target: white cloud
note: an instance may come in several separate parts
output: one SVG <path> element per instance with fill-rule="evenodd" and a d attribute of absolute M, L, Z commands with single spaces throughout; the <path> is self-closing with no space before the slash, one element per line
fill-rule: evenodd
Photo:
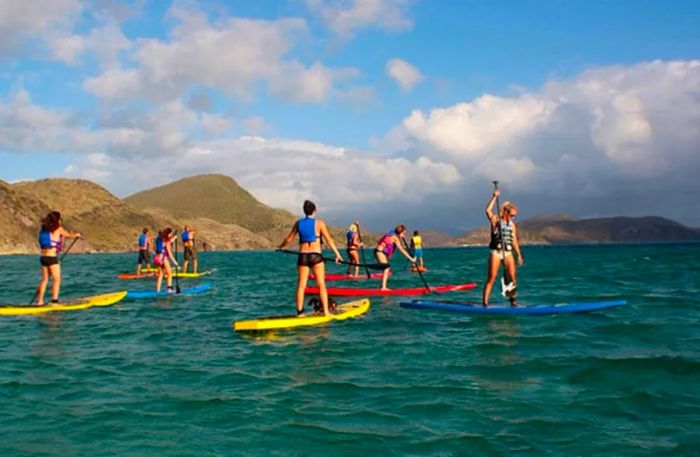
<path fill-rule="evenodd" d="M 409 91 L 417 84 L 421 82 L 425 79 L 424 75 L 415 67 L 403 60 L 399 59 L 392 59 L 387 62 L 385 69 L 388 75 L 397 82 L 403 91 Z"/>
<path fill-rule="evenodd" d="M 358 29 L 372 27 L 394 31 L 399 31 L 410 29 L 413 25 L 412 20 L 407 17 L 407 10 L 412 1 L 404 0 L 306 0 L 307 5 L 311 11 L 320 17 L 331 31 L 342 38 L 350 38 Z"/>
<path fill-rule="evenodd" d="M 82 6 L 79 0 L 53 0 L 49 1 L 33 0 L 0 0 L 0 56 L 5 57 L 13 55 L 21 51 L 28 42 L 49 40 L 54 37 L 64 35 L 66 31 L 71 29 L 75 21 L 82 10 Z"/>
<path fill-rule="evenodd" d="M 212 24 L 199 10 L 187 10 L 175 5 L 170 11 L 170 16 L 179 21 L 168 39 L 145 39 L 131 45 L 119 41 L 116 32 L 112 38 L 111 55 L 122 48 L 133 47 L 134 67 L 126 69 L 113 68 L 84 82 L 85 88 L 99 97 L 110 100 L 145 99 L 161 102 L 181 96 L 191 87 L 212 88 L 243 99 L 253 99 L 258 82 L 265 84 L 270 93 L 284 100 L 302 103 L 319 103 L 327 101 L 332 95 L 335 83 L 356 77 L 358 71 L 348 68 L 329 68 L 318 62 L 306 65 L 288 56 L 295 44 L 309 34 L 305 21 L 297 18 L 285 18 L 272 21 L 231 17 Z"/>

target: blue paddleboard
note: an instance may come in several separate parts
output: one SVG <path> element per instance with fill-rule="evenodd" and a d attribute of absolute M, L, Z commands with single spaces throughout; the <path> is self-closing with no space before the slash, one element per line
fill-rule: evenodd
<path fill-rule="evenodd" d="M 484 307 L 479 303 L 469 303 L 453 301 L 427 301 L 415 300 L 410 302 L 401 302 L 400 306 L 405 308 L 439 310 L 476 314 L 503 315 L 546 315 L 557 314 L 590 312 L 625 305 L 626 300 L 618 300 L 576 303 L 566 303 L 551 305 L 521 305 L 517 307 L 492 305 L 488 307 Z"/>
<path fill-rule="evenodd" d="M 209 291 L 212 287 L 211 283 L 205 283 L 194 287 L 181 289 L 180 295 L 174 292 L 169 292 L 166 290 L 161 290 L 160 292 L 152 291 L 128 291 L 126 298 L 152 298 L 166 296 L 189 295 L 200 294 Z"/>

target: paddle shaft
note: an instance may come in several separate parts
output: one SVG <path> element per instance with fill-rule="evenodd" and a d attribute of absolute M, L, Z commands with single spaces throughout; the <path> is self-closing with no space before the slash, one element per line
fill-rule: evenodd
<path fill-rule="evenodd" d="M 430 288 L 421 271 L 421 270 L 416 262 L 412 262 L 424 285 L 427 291 L 431 291 L 431 288 Z M 408 247 L 407 243 L 404 238 L 400 238 L 403 245 L 407 252 L 410 252 L 409 245 Z"/>
<path fill-rule="evenodd" d="M 176 293 L 180 295 L 181 291 L 179 280 L 179 270 L 178 249 L 178 243 L 177 232 L 175 232 L 175 253 L 174 257 L 176 262 L 175 263 L 175 270 L 176 272 L 175 276 L 176 288 Z"/>
<path fill-rule="evenodd" d="M 59 262 L 63 261 L 64 258 L 75 244 L 78 241 L 79 237 L 77 237 L 73 239 L 73 240 L 66 250 L 62 253 L 59 259 Z M 30 305 L 35 301 L 39 294 L 39 290 L 38 287 L 32 299 L 29 302 Z"/>
<path fill-rule="evenodd" d="M 338 263 L 346 265 L 365 267 L 371 269 L 383 270 L 391 266 L 388 264 L 377 263 L 371 264 L 360 264 L 349 262 L 343 261 L 338 262 Z M 284 249 L 277 249 L 277 251 L 288 254 L 303 254 L 302 252 Z M 335 262 L 335 259 L 323 256 L 321 257 L 325 261 Z"/>
<path fill-rule="evenodd" d="M 357 223 L 358 237 L 361 247 L 360 245 L 361 250 L 360 250 L 362 261 L 365 265 L 365 269 L 368 280 L 369 278 L 370 280 L 371 276 L 369 269 L 366 265 L 367 265 L 365 253 L 364 249 L 364 245 L 359 223 Z"/>

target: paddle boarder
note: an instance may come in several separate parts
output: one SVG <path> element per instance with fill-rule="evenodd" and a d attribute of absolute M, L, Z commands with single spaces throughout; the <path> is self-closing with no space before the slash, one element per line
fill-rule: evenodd
<path fill-rule="evenodd" d="M 142 265 L 145 264 L 148 271 L 151 267 L 150 258 L 150 252 L 152 248 L 150 237 L 148 236 L 149 230 L 148 228 L 144 228 L 141 234 L 138 239 L 139 253 L 138 257 L 136 274 L 139 275 L 141 274 Z"/>
<path fill-rule="evenodd" d="M 61 214 L 57 211 L 52 211 L 43 219 L 38 238 L 40 249 L 41 278 L 37 292 L 37 305 L 44 305 L 44 297 L 49 278 L 52 278 L 51 297 L 51 303 L 55 304 L 59 302 L 59 297 L 61 281 L 61 271 L 58 255 L 61 251 L 63 238 L 81 238 L 80 232 L 71 232 L 64 229 L 61 224 Z"/>
<path fill-rule="evenodd" d="M 411 263 L 415 263 L 416 259 L 410 255 L 408 251 L 403 247 L 402 239 L 405 239 L 405 233 L 406 229 L 403 224 L 398 224 L 394 230 L 388 232 L 379 240 L 374 252 L 375 258 L 379 263 L 389 265 L 389 260 L 397 248 Z M 381 290 L 389 290 L 387 286 L 388 277 L 391 273 L 391 268 L 389 267 L 383 270 L 381 285 Z"/>
<path fill-rule="evenodd" d="M 296 307 L 298 316 L 302 316 L 304 311 L 305 290 L 310 272 L 313 272 L 319 291 L 319 295 L 323 307 L 324 315 L 330 315 L 325 279 L 325 266 L 322 254 L 322 239 L 326 242 L 335 254 L 336 263 L 342 262 L 342 257 L 337 248 L 335 243 L 328 230 L 326 223 L 322 220 L 316 218 L 317 211 L 316 206 L 312 201 L 306 200 L 303 205 L 305 217 L 296 221 L 285 239 L 281 243 L 278 248 L 283 249 L 299 234 L 299 251 L 297 263 L 298 279 L 296 294 Z"/>
<path fill-rule="evenodd" d="M 418 230 L 415 230 L 411 239 L 410 248 L 411 246 L 411 254 L 416 258 L 416 263 L 413 268 L 415 272 L 419 269 L 422 271 L 426 271 L 424 264 L 423 253 L 423 241 L 420 235 Z"/>
<path fill-rule="evenodd" d="M 156 281 L 156 291 L 160 293 L 163 277 L 165 274 L 167 290 L 169 293 L 173 293 L 172 280 L 172 270 L 170 262 L 177 266 L 178 264 L 172 252 L 171 245 L 175 238 L 172 229 L 169 227 L 159 232 L 160 233 L 155 241 L 155 247 L 154 264 L 158 269 Z"/>
<path fill-rule="evenodd" d="M 512 282 L 514 291 L 516 282 L 516 266 L 513 252 L 517 253 L 519 266 L 525 262 L 519 246 L 517 228 L 514 219 L 518 213 L 517 207 L 512 203 L 508 201 L 504 203 L 499 215 L 493 214 L 493 207 L 500 194 L 499 190 L 495 189 L 486 207 L 486 215 L 490 225 L 490 240 L 489 247 L 490 251 L 487 276 L 483 291 L 482 303 L 485 307 L 489 305 L 489 300 L 493 285 L 497 278 L 500 266 L 503 262 L 506 274 Z M 514 292 L 508 296 L 511 306 L 517 306 Z"/>
<path fill-rule="evenodd" d="M 360 263 L 359 249 L 362 245 L 360 240 L 358 226 L 360 225 L 356 222 L 353 222 L 348 228 L 346 235 L 347 244 L 346 249 L 349 258 L 349 262 L 356 264 Z M 348 265 L 347 274 L 355 277 L 359 277 L 359 265 L 351 266 L 353 265 Z"/>
<path fill-rule="evenodd" d="M 195 247 L 195 240 L 196 232 L 190 225 L 185 225 L 184 229 L 181 235 L 184 249 L 184 261 L 182 271 L 186 273 L 187 272 L 190 260 L 192 260 L 193 273 L 197 273 L 198 269 L 198 264 L 197 253 Z"/>

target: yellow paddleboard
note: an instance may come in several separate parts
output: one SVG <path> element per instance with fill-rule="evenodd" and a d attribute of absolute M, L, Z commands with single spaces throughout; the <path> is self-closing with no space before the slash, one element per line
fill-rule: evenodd
<path fill-rule="evenodd" d="M 0 315 L 31 315 L 59 311 L 67 311 L 80 310 L 100 306 L 107 306 L 112 305 L 124 299 L 127 293 L 126 291 L 118 292 L 75 299 L 68 302 L 56 304 L 32 305 L 24 305 L 16 306 L 12 305 L 0 306 Z"/>
<path fill-rule="evenodd" d="M 257 331 L 318 325 L 336 320 L 342 320 L 357 317 L 367 312 L 370 307 L 370 303 L 369 299 L 362 299 L 339 305 L 336 309 L 335 313 L 329 316 L 321 315 L 312 315 L 299 317 L 295 316 L 287 316 L 265 317 L 258 319 L 246 321 L 239 321 L 234 323 L 234 331 Z"/>

